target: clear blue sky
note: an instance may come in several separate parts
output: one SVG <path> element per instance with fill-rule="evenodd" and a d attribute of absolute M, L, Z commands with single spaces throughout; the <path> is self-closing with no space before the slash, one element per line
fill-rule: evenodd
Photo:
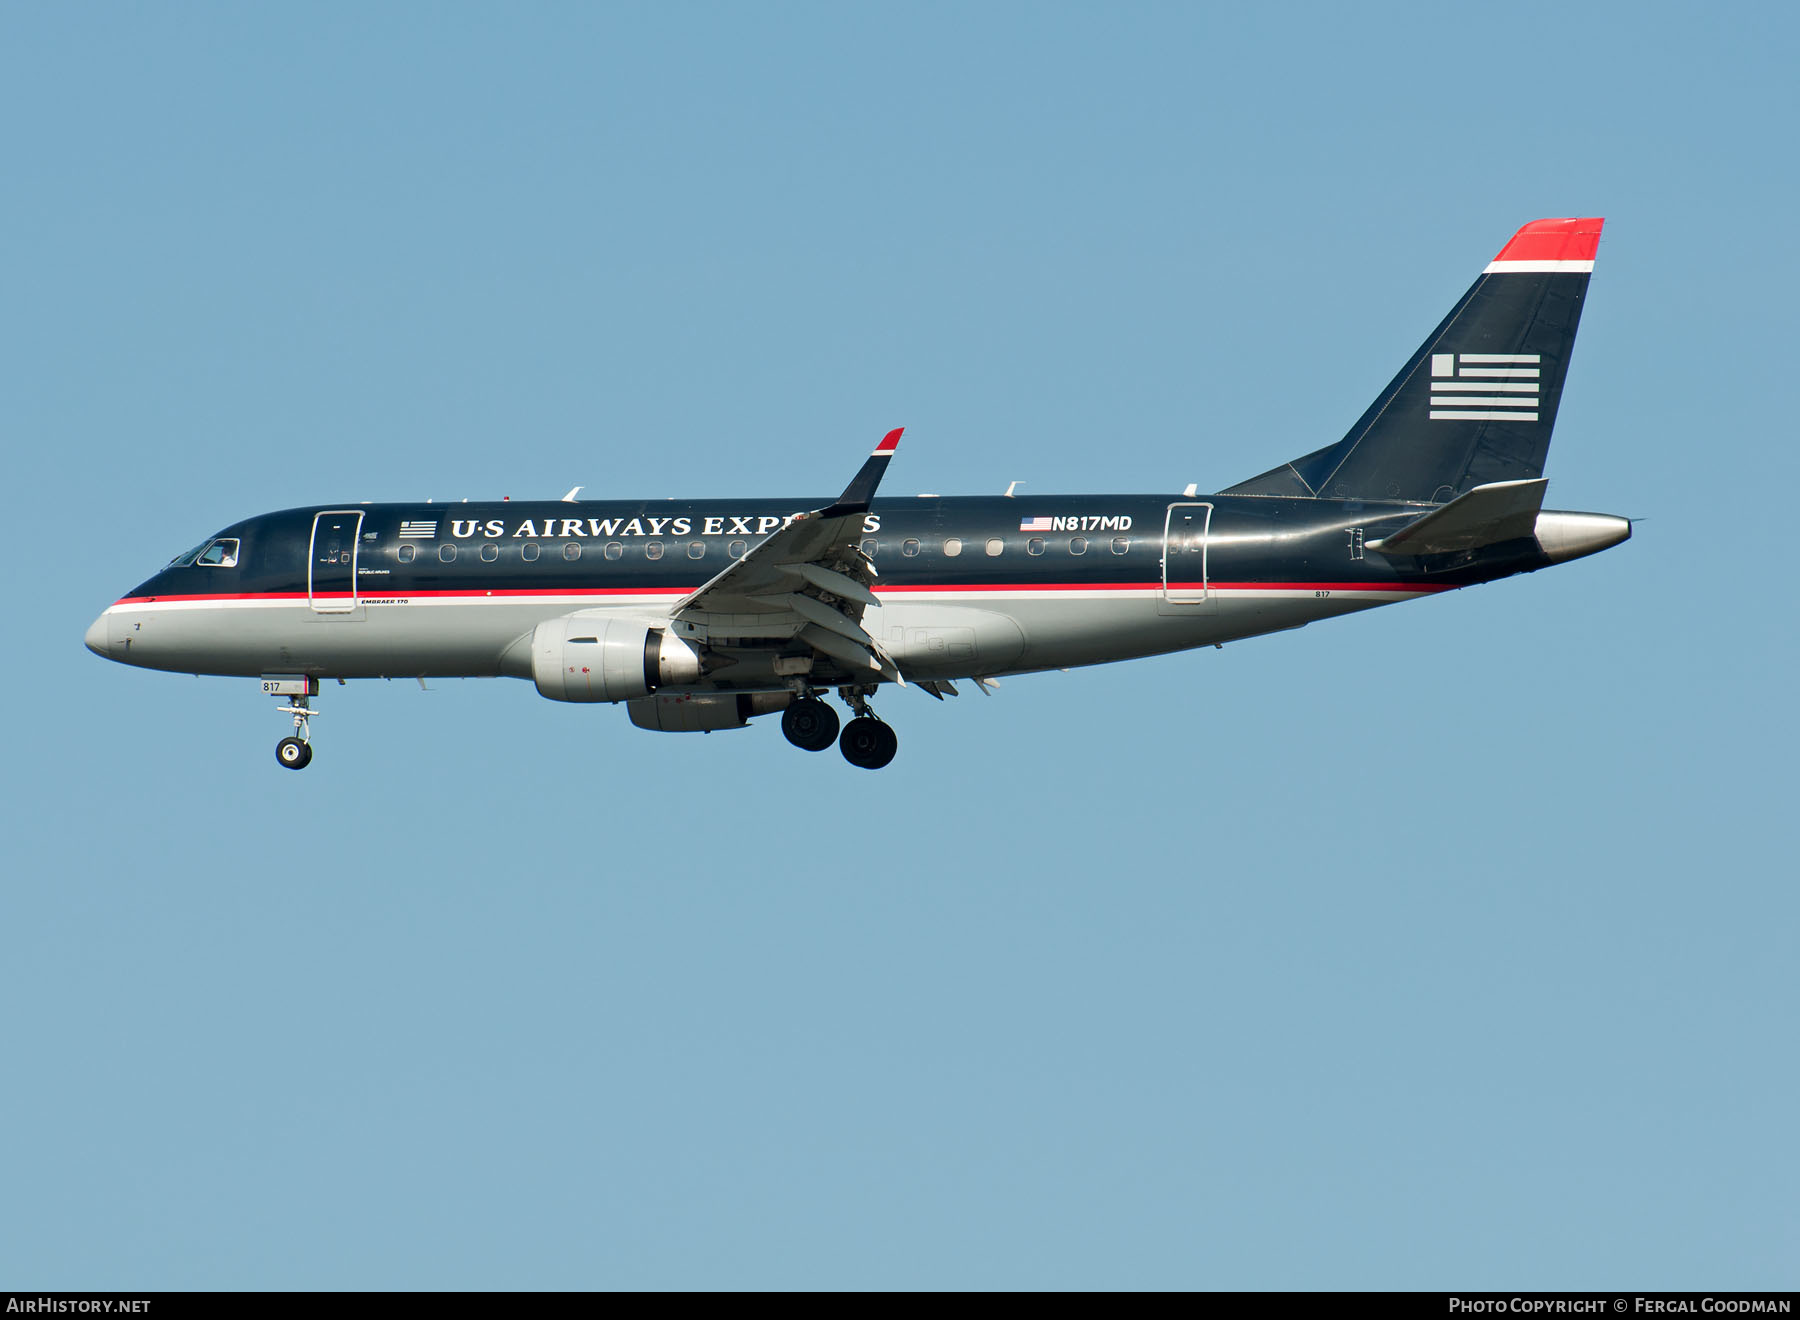
<path fill-rule="evenodd" d="M 1765 573 L 1792 558 L 1796 19 L 1790 6 L 1029 5 L 9 5 L 0 11 L 5 462 L 9 529 L 0 983 L 0 1287 L 1791 1287 L 1800 1273 L 1792 607 Z M 1544 215 L 1609 217 L 1549 465 L 1551 506 L 1646 517 L 1627 546 L 1547 573 L 1200 654 L 1008 681 L 994 700 L 888 696 L 902 752 L 879 776 L 789 749 L 776 730 L 661 737 L 504 680 L 330 688 L 305 774 L 275 765 L 281 718 L 250 682 L 128 671 L 81 649 L 89 619 L 174 553 L 240 516 L 313 502 L 498 496 L 831 495 L 887 427 L 908 426 L 890 492 L 1213 490 L 1337 438 L 1519 223 Z"/>

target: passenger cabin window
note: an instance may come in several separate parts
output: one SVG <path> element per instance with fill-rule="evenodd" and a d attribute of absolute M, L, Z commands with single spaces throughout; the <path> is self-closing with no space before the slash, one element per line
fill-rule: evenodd
<path fill-rule="evenodd" d="M 498 546 L 490 542 L 482 545 L 480 552 L 480 557 L 485 562 L 492 563 L 498 560 Z"/>
<path fill-rule="evenodd" d="M 989 538 L 986 542 L 986 554 L 991 557 L 997 557 L 1002 554 L 1005 544 L 1004 539 L 997 538 Z"/>
<path fill-rule="evenodd" d="M 571 541 L 565 543 L 562 550 L 563 559 L 572 562 L 578 560 L 581 554 L 581 545 L 577 542 Z"/>
<path fill-rule="evenodd" d="M 1069 550 L 1072 555 L 1082 555 L 1086 553 L 1088 546 L 1087 539 L 1082 537 L 1073 537 L 1069 544 Z"/>
<path fill-rule="evenodd" d="M 453 543 L 445 543 L 440 545 L 438 557 L 442 563 L 453 563 L 457 557 L 458 547 Z"/>
<path fill-rule="evenodd" d="M 234 538 L 219 538 L 206 545 L 200 552 L 194 562 L 201 566 L 218 567 L 231 567 L 236 565 L 239 552 L 239 541 Z"/>
<path fill-rule="evenodd" d="M 604 558 L 609 561 L 616 561 L 622 557 L 623 544 L 615 541 L 606 543 L 603 552 Z"/>
<path fill-rule="evenodd" d="M 532 541 L 525 541 L 521 547 L 521 558 L 526 562 L 535 562 L 539 557 L 540 549 L 537 543 Z"/>
<path fill-rule="evenodd" d="M 920 542 L 916 539 L 908 539 L 904 540 L 901 548 L 903 556 L 912 557 L 918 555 L 920 548 Z"/>
<path fill-rule="evenodd" d="M 742 557 L 748 548 L 746 542 L 740 539 L 731 541 L 728 546 L 728 554 L 730 558 L 736 559 Z"/>
<path fill-rule="evenodd" d="M 1044 539 L 1037 537 L 1028 539 L 1026 547 L 1029 555 L 1038 556 L 1044 554 Z"/>
<path fill-rule="evenodd" d="M 876 555 L 878 548 L 878 541 L 872 537 L 861 541 L 861 550 L 865 556 L 872 558 Z"/>
<path fill-rule="evenodd" d="M 957 538 L 950 538 L 943 541 L 943 554 L 947 557 L 956 557 L 961 554 L 963 547 L 962 541 Z"/>
<path fill-rule="evenodd" d="M 398 547 L 397 558 L 400 563 L 407 564 L 413 562 L 416 555 L 416 547 L 411 544 L 403 544 Z"/>
<path fill-rule="evenodd" d="M 646 557 L 651 560 L 659 560 L 664 554 L 664 544 L 657 540 L 652 540 L 646 543 Z"/>
<path fill-rule="evenodd" d="M 688 544 L 687 552 L 690 559 L 698 560 L 703 557 L 706 548 L 704 542 L 700 541 L 693 541 Z"/>
<path fill-rule="evenodd" d="M 1116 555 L 1124 555 L 1129 551 L 1130 543 L 1129 538 L 1125 537 L 1116 537 L 1112 539 L 1111 546 L 1112 553 Z"/>

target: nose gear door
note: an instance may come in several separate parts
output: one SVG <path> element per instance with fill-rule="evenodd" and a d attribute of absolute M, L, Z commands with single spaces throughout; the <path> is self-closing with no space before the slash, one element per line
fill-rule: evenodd
<path fill-rule="evenodd" d="M 317 614 L 360 617 L 357 583 L 357 573 L 363 515 L 362 510 L 318 512 L 314 518 L 308 558 L 308 598 L 311 609 Z"/>

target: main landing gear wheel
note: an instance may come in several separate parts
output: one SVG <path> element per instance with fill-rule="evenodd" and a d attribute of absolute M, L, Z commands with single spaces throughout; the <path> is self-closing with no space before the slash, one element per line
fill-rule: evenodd
<path fill-rule="evenodd" d="M 818 752 L 830 747 L 838 738 L 839 722 L 833 710 L 823 700 L 807 697 L 791 703 L 783 713 L 781 721 L 782 733 L 792 744 L 804 750 Z"/>
<path fill-rule="evenodd" d="M 897 751 L 897 736 L 889 725 L 871 716 L 863 716 L 852 720 L 844 729 L 839 741 L 839 747 L 846 760 L 859 768 L 880 769 L 892 761 Z"/>
<path fill-rule="evenodd" d="M 309 743 L 293 736 L 281 740 L 277 745 L 276 754 L 278 761 L 283 767 L 296 770 L 305 768 L 312 758 L 312 750 Z"/>

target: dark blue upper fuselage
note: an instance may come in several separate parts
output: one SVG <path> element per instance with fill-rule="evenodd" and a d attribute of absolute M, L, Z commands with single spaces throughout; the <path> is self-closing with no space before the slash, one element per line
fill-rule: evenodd
<path fill-rule="evenodd" d="M 449 591 L 550 591 L 594 586 L 665 591 L 699 587 L 796 511 L 819 503 L 752 500 L 340 505 L 333 520 L 308 507 L 235 522 L 216 535 L 239 542 L 234 565 L 171 565 L 139 585 L 129 598 L 222 593 L 303 594 L 337 564 L 347 585 L 352 562 L 359 596 Z M 883 587 L 1161 582 L 1165 528 L 1171 506 L 1211 505 L 1205 571 L 1214 582 L 1463 585 L 1546 566 L 1536 542 L 1522 541 L 1451 555 L 1390 560 L 1361 547 L 1422 513 L 1420 504 L 1258 496 L 1077 495 L 1026 498 L 928 497 L 876 501 L 867 517 L 863 547 L 877 565 Z"/>

